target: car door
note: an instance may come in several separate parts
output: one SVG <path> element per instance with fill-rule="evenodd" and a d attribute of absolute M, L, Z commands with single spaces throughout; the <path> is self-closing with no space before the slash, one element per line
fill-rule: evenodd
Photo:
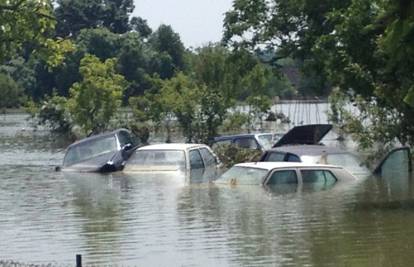
<path fill-rule="evenodd" d="M 300 182 L 297 171 L 296 169 L 284 169 L 282 170 L 275 170 L 268 176 L 264 182 L 264 185 L 273 193 L 281 194 L 297 192 Z"/>
<path fill-rule="evenodd" d="M 321 169 L 300 169 L 300 175 L 302 180 L 303 186 L 303 191 L 309 191 L 313 192 L 318 191 L 325 190 L 333 187 L 334 185 L 338 180 L 336 176 L 329 170 Z"/>
<path fill-rule="evenodd" d="M 204 174 L 204 178 L 211 180 L 215 178 L 217 174 L 218 159 L 215 156 L 207 147 L 202 147 L 199 149 L 203 160 L 205 168 Z"/>
<path fill-rule="evenodd" d="M 410 177 L 412 171 L 411 158 L 411 152 L 409 147 L 401 147 L 392 150 L 384 157 L 382 161 L 378 164 L 373 173 L 378 176 L 385 178 L 398 178 L 402 179 Z"/>
<path fill-rule="evenodd" d="M 117 133 L 118 140 L 120 144 L 121 152 L 124 159 L 128 159 L 135 150 L 137 147 L 134 140 L 133 139 L 127 131 L 119 131 L 118 135 Z"/>
<path fill-rule="evenodd" d="M 199 149 L 195 148 L 196 149 L 192 149 L 189 151 L 190 171 L 190 178 L 191 182 L 202 182 L 203 180 L 203 175 L 205 171 L 205 166 L 200 152 Z"/>

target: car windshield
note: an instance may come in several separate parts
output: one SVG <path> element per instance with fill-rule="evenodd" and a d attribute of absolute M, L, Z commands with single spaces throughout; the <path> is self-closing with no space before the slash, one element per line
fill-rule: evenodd
<path fill-rule="evenodd" d="M 268 172 L 268 170 L 264 169 L 249 167 L 233 166 L 218 179 L 215 183 L 228 183 L 232 184 L 259 185 L 263 183 L 264 179 Z"/>
<path fill-rule="evenodd" d="M 354 173 L 370 173 L 370 172 L 367 168 L 361 161 L 358 157 L 350 153 L 339 153 L 335 154 L 327 154 L 326 163 L 329 164 L 341 166 L 348 170 L 349 172 Z"/>
<path fill-rule="evenodd" d="M 258 140 L 261 146 L 266 150 L 271 149 L 273 144 L 273 135 L 271 134 L 263 134 L 258 136 Z"/>
<path fill-rule="evenodd" d="M 115 136 L 108 136 L 100 138 L 94 139 L 84 142 L 82 142 L 77 145 L 73 146 L 69 148 L 64 159 L 63 166 L 69 166 L 73 164 L 97 157 L 104 154 L 117 151 L 117 142 Z"/>
<path fill-rule="evenodd" d="M 161 166 L 169 166 L 185 169 L 185 155 L 184 151 L 180 150 L 137 150 L 132 157 L 128 160 L 128 167 L 139 168 L 148 168 L 148 167 L 152 168 L 155 166 L 163 167 Z"/>

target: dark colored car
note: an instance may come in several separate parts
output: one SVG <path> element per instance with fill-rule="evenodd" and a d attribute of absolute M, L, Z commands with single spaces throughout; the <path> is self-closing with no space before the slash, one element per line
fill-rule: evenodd
<path fill-rule="evenodd" d="M 120 170 L 122 170 L 127 160 L 136 149 L 138 146 L 136 141 L 127 129 L 119 129 L 114 131 L 93 136 L 83 139 L 74 143 L 67 148 L 63 163 L 63 170 L 69 170 L 89 172 L 110 172 Z"/>
<path fill-rule="evenodd" d="M 273 144 L 277 140 L 274 140 L 278 138 L 278 134 L 268 133 L 258 133 L 254 134 L 248 134 L 230 135 L 215 137 L 211 147 L 214 149 L 221 145 L 231 144 L 236 145 L 242 148 L 251 149 L 256 149 L 264 151 L 271 148 Z"/>
<path fill-rule="evenodd" d="M 369 176 L 373 174 L 384 176 L 389 176 L 393 173 L 404 172 L 411 172 L 411 155 L 409 147 L 396 148 L 387 154 L 379 165 L 372 171 L 367 168 L 358 156 L 348 151 L 339 148 L 326 146 L 320 143 L 324 136 L 332 129 L 332 125 L 326 124 L 314 124 L 294 127 L 275 144 L 273 148 L 266 151 L 262 154 L 260 161 L 276 162 L 280 161 L 328 164 L 342 166 L 355 176 Z"/>

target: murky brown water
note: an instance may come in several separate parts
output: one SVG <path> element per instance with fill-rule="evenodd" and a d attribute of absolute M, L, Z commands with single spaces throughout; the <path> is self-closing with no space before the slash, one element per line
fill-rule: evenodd
<path fill-rule="evenodd" d="M 74 265 L 76 254 L 82 254 L 84 263 L 99 265 L 116 264 L 122 266 L 341 266 L 410 266 L 414 264 L 412 253 L 414 246 L 414 188 L 409 180 L 396 177 L 388 180 L 370 179 L 360 184 L 348 185 L 321 191 L 300 190 L 291 188 L 289 193 L 253 186 L 226 187 L 203 184 L 185 184 L 160 176 L 130 176 L 119 173 L 109 175 L 87 174 L 68 174 L 53 171 L 54 166 L 60 164 L 63 155 L 59 150 L 59 143 L 44 135 L 42 131 L 33 133 L 25 123 L 23 115 L 8 115 L 0 118 L 0 260 L 12 260 L 25 263 L 67 265 Z"/>

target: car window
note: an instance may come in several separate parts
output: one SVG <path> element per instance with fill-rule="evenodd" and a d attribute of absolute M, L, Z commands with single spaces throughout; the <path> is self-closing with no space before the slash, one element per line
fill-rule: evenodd
<path fill-rule="evenodd" d="M 185 167 L 185 155 L 184 151 L 180 150 L 137 150 L 131 157 L 128 162 L 128 165 L 137 167 L 144 166 L 142 167 L 149 166 L 166 166 L 168 165 L 173 166 L 177 166 L 183 168 Z"/>
<path fill-rule="evenodd" d="M 285 155 L 286 155 L 285 153 L 277 152 L 267 152 L 267 154 L 265 160 L 265 161 L 274 162 L 279 162 L 284 161 Z"/>
<path fill-rule="evenodd" d="M 268 170 L 264 169 L 249 167 L 234 166 L 224 173 L 219 179 L 214 182 L 219 183 L 227 183 L 237 185 L 235 184 L 248 185 L 259 185 L 263 184 L 264 179 L 268 173 Z"/>
<path fill-rule="evenodd" d="M 94 158 L 108 153 L 112 153 L 118 150 L 115 136 L 108 136 L 104 137 L 98 138 L 83 142 L 77 145 L 72 147 L 68 150 L 64 159 L 63 166 L 68 166 L 76 163 L 82 161 Z"/>
<path fill-rule="evenodd" d="M 200 151 L 203 159 L 206 166 L 212 166 L 216 165 L 216 160 L 212 153 L 206 148 L 200 148 Z"/>
<path fill-rule="evenodd" d="M 303 183 L 310 183 L 317 184 L 330 185 L 334 184 L 337 180 L 335 176 L 330 171 L 326 170 L 301 170 L 302 179 Z"/>
<path fill-rule="evenodd" d="M 260 144 L 263 148 L 263 149 L 267 150 L 272 148 L 273 142 L 272 138 L 272 134 L 261 134 L 263 135 L 258 135 L 258 140 Z"/>
<path fill-rule="evenodd" d="M 133 142 L 130 136 L 127 132 L 123 131 L 121 131 L 118 133 L 118 137 L 121 147 L 126 146 L 124 145 L 129 144 L 133 145 Z"/>
<path fill-rule="evenodd" d="M 199 169 L 204 168 L 204 164 L 202 158 L 198 149 L 194 149 L 189 152 L 190 164 L 190 168 L 193 169 Z"/>
<path fill-rule="evenodd" d="M 297 155 L 291 154 L 289 153 L 287 156 L 287 157 L 286 161 L 291 162 L 301 162 L 301 160 Z"/>
<path fill-rule="evenodd" d="M 283 184 L 294 184 L 298 182 L 296 172 L 295 170 L 284 170 L 280 171 L 275 171 L 268 180 L 267 183 L 267 185 Z"/>
<path fill-rule="evenodd" d="M 255 139 L 253 138 L 236 138 L 234 142 L 237 145 L 242 148 L 251 149 L 257 149 L 259 148 L 257 143 Z"/>

